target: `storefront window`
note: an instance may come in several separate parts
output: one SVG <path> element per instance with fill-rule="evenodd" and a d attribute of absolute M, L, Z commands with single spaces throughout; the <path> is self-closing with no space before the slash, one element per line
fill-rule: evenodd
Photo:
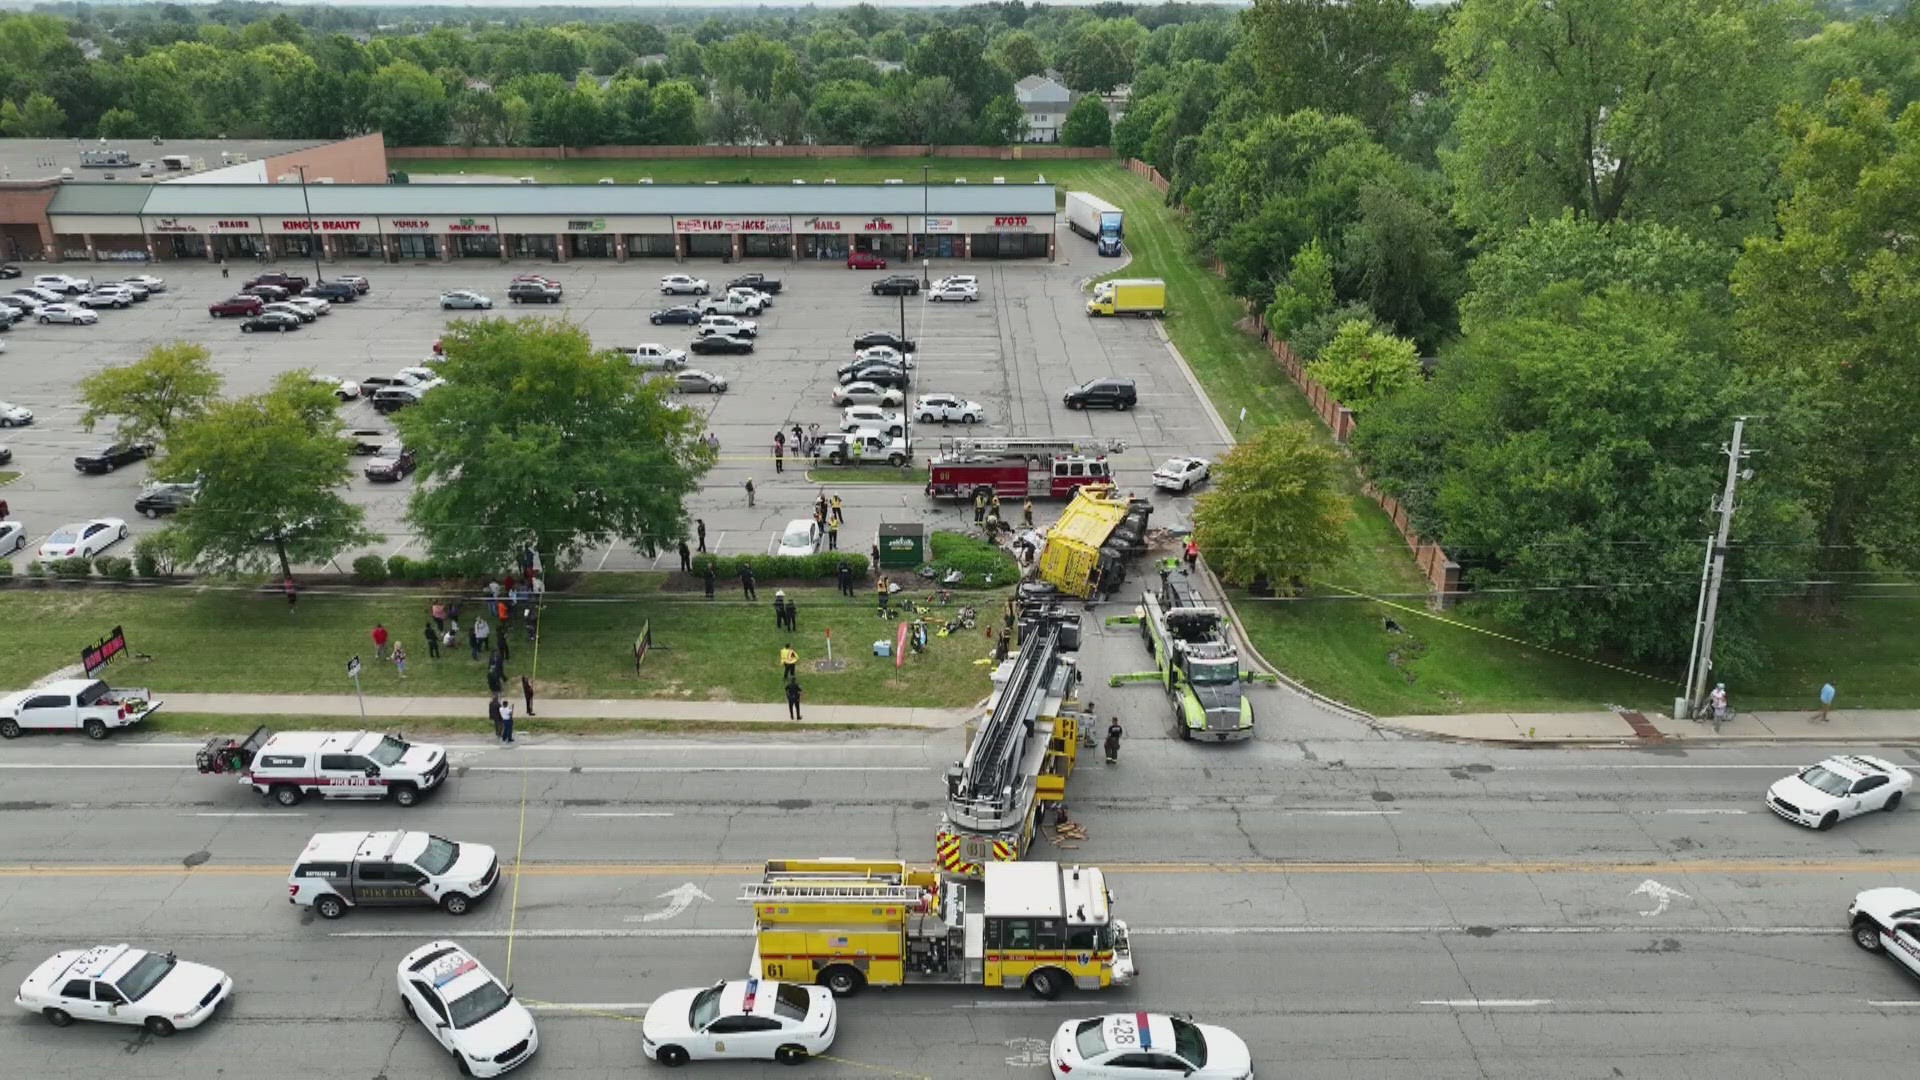
<path fill-rule="evenodd" d="M 197 235 L 173 235 L 168 238 L 171 256 L 176 259 L 205 259 L 207 255 L 207 242 L 205 238 Z"/>
<path fill-rule="evenodd" d="M 500 257 L 500 239 L 493 235 L 460 235 L 457 240 L 459 254 L 466 257 Z"/>
<path fill-rule="evenodd" d="M 849 252 L 849 237 L 839 234 L 809 234 L 802 237 L 802 257 L 820 260 L 844 260 Z"/>
<path fill-rule="evenodd" d="M 774 257 L 781 258 L 789 258 L 792 249 L 790 236 L 781 235 L 747 234 L 743 236 L 743 255 L 747 257 L 762 258 Z"/>
<path fill-rule="evenodd" d="M 519 234 L 509 237 L 510 249 L 515 258 L 553 259 L 557 257 L 557 246 L 552 234 Z"/>
<path fill-rule="evenodd" d="M 394 253 L 397 259 L 436 259 L 440 257 L 439 238 L 433 235 L 400 235 L 394 237 Z"/>
<path fill-rule="evenodd" d="M 673 257 L 676 253 L 674 234 L 630 234 L 625 238 L 629 257 Z"/>
<path fill-rule="evenodd" d="M 605 234 L 577 234 L 568 236 L 570 253 L 575 257 L 596 258 L 613 258 L 615 254 L 615 246 L 613 237 Z"/>
<path fill-rule="evenodd" d="M 229 259 L 256 259 L 262 257 L 266 251 L 264 237 L 254 234 L 228 234 L 218 238 L 216 242 L 222 255 Z"/>
<path fill-rule="evenodd" d="M 285 256 L 303 259 L 311 259 L 321 250 L 320 238 L 312 236 L 286 236 L 281 239 L 281 251 Z"/>
<path fill-rule="evenodd" d="M 382 257 L 384 253 L 381 237 L 374 235 L 353 234 L 333 237 L 333 248 L 337 258 L 375 258 Z"/>
<path fill-rule="evenodd" d="M 973 234 L 971 238 L 971 251 L 974 258 L 1046 258 L 1048 249 L 1048 236 L 1040 234 L 1004 233 Z"/>
<path fill-rule="evenodd" d="M 732 255 L 732 237 L 727 234 L 692 234 L 687 237 L 688 252 L 689 256 L 723 258 Z"/>

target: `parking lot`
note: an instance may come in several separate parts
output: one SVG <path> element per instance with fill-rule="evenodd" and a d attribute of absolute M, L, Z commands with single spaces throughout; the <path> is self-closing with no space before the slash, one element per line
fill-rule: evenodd
<path fill-rule="evenodd" d="M 108 475 L 81 475 L 72 466 L 73 455 L 111 440 L 111 430 L 82 431 L 74 385 L 87 372 L 136 359 L 154 343 L 183 340 L 206 343 L 231 395 L 257 393 L 283 372 L 302 368 L 353 380 L 423 363 L 447 324 L 472 313 L 440 311 L 436 298 L 447 289 L 473 289 L 494 298 L 496 315 L 523 314 L 506 300 L 506 283 L 516 273 L 539 271 L 564 283 L 564 301 L 523 312 L 573 319 L 605 346 L 656 342 L 683 349 L 693 335 L 686 325 L 650 326 L 647 314 L 674 301 L 657 293 L 660 275 L 682 271 L 718 284 L 755 269 L 782 278 L 786 288 L 761 316 L 757 351 L 747 356 L 693 357 L 692 365 L 726 377 L 728 394 L 687 397 L 721 442 L 721 461 L 688 511 L 708 524 L 709 546 L 728 552 L 762 552 L 788 519 L 805 516 L 820 487 L 792 457 L 778 476 L 771 455 L 774 430 L 818 423 L 824 432 L 838 428 L 839 412 L 829 401 L 837 367 L 851 358 L 851 338 L 861 332 L 901 326 L 901 300 L 871 295 L 867 285 L 888 271 L 849 271 L 837 264 L 670 262 L 511 264 L 478 261 L 445 265 L 339 264 L 328 269 L 370 277 L 372 292 L 293 333 L 242 334 L 238 319 L 213 319 L 206 307 L 238 289 L 259 268 L 235 265 L 228 280 L 214 267 L 196 264 L 66 266 L 62 271 L 102 280 L 142 271 L 165 277 L 168 289 L 131 309 L 102 311 L 95 326 L 20 325 L 5 335 L 9 350 L 0 360 L 0 397 L 33 410 L 33 426 L 0 432 L 22 476 L 0 492 L 27 529 L 28 549 L 13 558 L 21 564 L 54 527 L 96 516 L 124 517 L 136 534 L 164 523 L 144 521 L 131 509 L 147 470 L 138 464 Z M 1145 493 L 1151 468 L 1171 454 L 1218 455 L 1226 433 L 1151 321 L 1088 319 L 1083 310 L 1086 279 L 1113 268 L 1084 241 L 1063 231 L 1059 263 L 956 262 L 932 267 L 932 274 L 971 273 L 980 278 L 980 302 L 943 304 L 905 297 L 905 329 L 920 345 L 914 393 L 950 392 L 984 404 L 986 420 L 967 433 L 1126 440 L 1117 472 L 1124 488 Z M 958 522 L 966 508 L 933 505 L 912 485 L 828 483 L 848 507 L 844 546 L 862 551 L 879 521 Z M 375 485 L 357 474 L 350 495 L 385 539 L 371 551 L 385 555 L 418 551 L 402 517 L 412 480 Z M 1064 389 L 1107 374 L 1136 380 L 1140 404 L 1130 412 L 1070 411 L 1060 401 Z M 672 562 L 670 552 L 653 558 L 621 544 L 589 555 L 587 569 L 639 569 Z M 341 409 L 347 427 L 390 428 L 364 401 Z M 1157 494 L 1157 523 L 1187 521 L 1190 500 Z M 922 463 L 955 428 L 914 431 L 914 453 Z M 742 484 L 754 478 L 757 506 L 748 510 Z M 274 267 L 312 278 L 311 262 Z M 1059 504 L 1036 504 L 1036 520 L 1050 520 Z"/>

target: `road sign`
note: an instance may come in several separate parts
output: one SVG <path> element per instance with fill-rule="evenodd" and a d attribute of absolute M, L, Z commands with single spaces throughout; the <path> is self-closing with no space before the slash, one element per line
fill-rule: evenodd
<path fill-rule="evenodd" d="M 361 671 L 361 659 L 356 655 L 349 660 L 347 664 L 347 674 L 350 679 L 357 679 Z"/>

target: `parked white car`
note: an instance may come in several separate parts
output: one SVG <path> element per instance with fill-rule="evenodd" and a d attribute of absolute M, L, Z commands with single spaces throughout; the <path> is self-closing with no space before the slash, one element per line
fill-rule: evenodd
<path fill-rule="evenodd" d="M 660 370 L 673 371 L 684 367 L 687 361 L 687 350 L 670 348 L 660 343 L 643 343 L 638 345 L 621 347 L 617 350 L 627 355 L 635 366 Z"/>
<path fill-rule="evenodd" d="M 792 519 L 776 542 L 773 554 L 781 557 L 813 555 L 817 549 L 817 539 L 816 526 L 812 519 Z"/>
<path fill-rule="evenodd" d="M 473 309 L 484 310 L 493 308 L 493 302 L 489 297 L 469 290 L 451 290 L 440 295 L 439 303 L 443 310 L 462 309 Z"/>
<path fill-rule="evenodd" d="M 830 1048 L 837 1030 L 837 1009 L 832 993 L 826 987 L 750 979 L 718 982 L 708 987 L 670 991 L 652 1001 L 643 1022 L 643 1053 L 664 1066 L 674 1067 L 695 1059 L 762 1059 L 795 1065 Z"/>
<path fill-rule="evenodd" d="M 453 1054 L 463 1076 L 497 1077 L 528 1061 L 538 1048 L 537 1030 L 531 1013 L 475 957 L 452 941 L 440 939 L 409 952 L 398 964 L 397 979 L 402 1005 L 408 1016 L 418 1020 L 441 1046 Z"/>
<path fill-rule="evenodd" d="M 72 301 L 75 306 L 91 309 L 106 307 L 117 309 L 125 309 L 137 302 L 134 293 L 129 289 L 113 285 L 103 284 L 83 293 L 77 294 Z"/>
<path fill-rule="evenodd" d="M 855 362 L 865 363 L 870 362 L 890 363 L 912 372 L 915 367 L 915 354 L 902 352 L 889 346 L 873 346 L 855 351 Z"/>
<path fill-rule="evenodd" d="M 984 409 L 979 403 L 948 394 L 925 394 L 917 399 L 914 408 L 915 419 L 919 422 L 960 422 L 966 424 L 979 423 L 984 417 Z"/>
<path fill-rule="evenodd" d="M 758 326 L 756 321 L 737 318 L 730 314 L 710 312 L 702 317 L 695 330 L 696 336 L 710 336 L 716 334 L 727 334 L 736 336 L 757 337 Z"/>
<path fill-rule="evenodd" d="M 342 379 L 329 375 L 313 375 L 314 384 L 327 386 L 341 402 L 358 399 L 362 393 L 361 385 L 355 380 Z"/>
<path fill-rule="evenodd" d="M 59 274 L 37 275 L 33 282 L 34 287 L 49 290 L 62 295 L 70 295 L 82 293 L 90 290 L 93 284 L 91 279 Z"/>
<path fill-rule="evenodd" d="M 1052 1073 L 1057 1080 L 1145 1080 L 1178 1076 L 1190 1080 L 1252 1080 L 1253 1070 L 1249 1048 L 1241 1038 L 1223 1027 L 1194 1023 L 1182 1017 L 1148 1013 L 1122 1013 L 1065 1022 L 1055 1033 L 1049 1056 Z"/>
<path fill-rule="evenodd" d="M 1183 457 L 1168 459 L 1152 473 L 1152 482 L 1156 488 L 1184 493 L 1197 484 L 1210 478 L 1210 464 L 1206 459 Z"/>
<path fill-rule="evenodd" d="M 98 518 L 89 521 L 65 525 L 55 530 L 40 546 L 37 557 L 44 560 L 77 557 L 90 558 L 130 535 L 128 527 L 121 518 Z"/>
<path fill-rule="evenodd" d="M 701 308 L 706 314 L 747 315 L 758 315 L 764 306 L 754 293 L 730 293 L 722 298 L 704 300 L 701 304 Z"/>
<path fill-rule="evenodd" d="M 317 297 L 303 296 L 290 296 L 284 303 L 307 311 L 316 316 L 326 315 L 330 313 L 332 304 L 328 301 Z"/>
<path fill-rule="evenodd" d="M 91 325 L 97 323 L 98 317 L 94 311 L 76 304 L 57 303 L 43 306 L 36 315 L 37 320 L 43 324 L 56 323 L 78 325 Z"/>
<path fill-rule="evenodd" d="M 947 283 L 928 290 L 927 297 L 928 302 L 976 302 L 979 298 L 977 286 L 963 283 Z"/>
<path fill-rule="evenodd" d="M 706 295 L 710 291 L 708 283 L 703 279 L 697 279 L 685 274 L 674 274 L 665 276 L 661 279 L 660 290 L 662 294 L 675 295 L 681 294 Z"/>
<path fill-rule="evenodd" d="M 128 284 L 136 284 L 145 288 L 151 293 L 159 293 L 167 291 L 165 280 L 157 276 L 145 274 L 137 274 L 126 277 L 123 281 Z"/>
<path fill-rule="evenodd" d="M 18 1006 L 42 1015 L 55 1026 L 66 1027 L 77 1019 L 141 1026 L 156 1036 L 167 1037 L 180 1030 L 199 1026 L 233 995 L 233 979 L 217 968 L 179 960 L 174 954 L 152 952 L 121 944 L 58 952 L 38 966 L 23 983 L 15 1001 Z"/>
<path fill-rule="evenodd" d="M 728 289 L 728 296 L 739 296 L 757 301 L 763 309 L 774 306 L 775 296 L 770 293 L 742 286 L 737 286 Z"/>
<path fill-rule="evenodd" d="M 1838 754 L 1771 785 L 1766 802 L 1771 810 L 1788 821 L 1821 830 L 1830 829 L 1837 821 L 1873 811 L 1897 809 L 1913 784 L 1913 774 L 1881 758 L 1858 754 Z"/>
<path fill-rule="evenodd" d="M 890 436 L 898 436 L 904 433 L 903 415 L 898 411 L 888 411 L 876 405 L 849 405 L 842 410 L 841 432 L 849 432 L 863 428 L 870 428 L 884 431 Z"/>
<path fill-rule="evenodd" d="M 940 289 L 952 286 L 963 286 L 978 289 L 978 278 L 974 275 L 953 275 L 932 281 L 931 289 Z"/>
<path fill-rule="evenodd" d="M 10 402 L 0 401 L 0 428 L 31 424 L 34 418 L 32 411 L 26 408 Z"/>
<path fill-rule="evenodd" d="M 833 388 L 831 401 L 837 406 L 860 404 L 897 407 L 903 402 L 903 395 L 898 389 L 884 388 L 872 382 L 857 381 Z"/>
<path fill-rule="evenodd" d="M 0 738 L 14 739 L 29 731 L 81 731 L 95 741 L 106 739 L 113 730 L 132 727 L 157 711 L 165 702 L 155 701 L 146 688 L 113 688 L 99 679 L 62 679 L 0 697 Z"/>
<path fill-rule="evenodd" d="M 0 520 L 0 555 L 9 555 L 23 548 L 27 541 L 26 528 L 21 522 L 12 520 Z"/>

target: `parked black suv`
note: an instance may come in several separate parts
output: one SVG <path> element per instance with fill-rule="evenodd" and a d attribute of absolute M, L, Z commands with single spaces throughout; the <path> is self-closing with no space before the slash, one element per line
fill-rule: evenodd
<path fill-rule="evenodd" d="M 839 383 L 843 385 L 856 381 L 868 381 L 884 387 L 892 387 L 904 390 L 909 387 L 910 377 L 907 371 L 898 365 L 882 361 L 858 361 L 840 367 L 837 372 Z"/>
<path fill-rule="evenodd" d="M 143 442 L 117 443 L 77 455 L 73 462 L 77 470 L 84 473 L 109 473 L 124 465 L 130 464 L 150 457 L 154 451 L 154 444 Z"/>
<path fill-rule="evenodd" d="M 902 275 L 894 275 L 872 282 L 871 289 L 873 295 L 917 295 L 920 291 L 920 282 L 918 278 Z"/>
<path fill-rule="evenodd" d="M 556 303 L 560 301 L 562 294 L 561 286 L 535 281 L 522 280 L 513 282 L 509 287 L 508 294 L 510 301 L 517 303 Z"/>
<path fill-rule="evenodd" d="M 891 331 L 872 331 L 853 339 L 853 346 L 857 351 L 873 347 L 889 347 L 904 354 L 917 352 L 916 342 L 902 337 Z"/>
<path fill-rule="evenodd" d="M 1093 380 L 1067 391 L 1063 396 L 1064 404 L 1071 409 L 1084 409 L 1094 407 L 1105 407 L 1124 411 L 1133 407 L 1137 402 L 1137 394 L 1134 382 L 1128 379 L 1104 378 Z"/>
<path fill-rule="evenodd" d="M 172 513 L 192 504 L 200 491 L 197 483 L 162 483 L 146 488 L 135 500 L 134 509 L 145 517 L 153 518 Z"/>
<path fill-rule="evenodd" d="M 353 283 L 340 280 L 318 282 L 307 288 L 303 289 L 301 295 L 309 297 L 323 299 L 333 302 L 352 302 L 363 292 Z"/>

